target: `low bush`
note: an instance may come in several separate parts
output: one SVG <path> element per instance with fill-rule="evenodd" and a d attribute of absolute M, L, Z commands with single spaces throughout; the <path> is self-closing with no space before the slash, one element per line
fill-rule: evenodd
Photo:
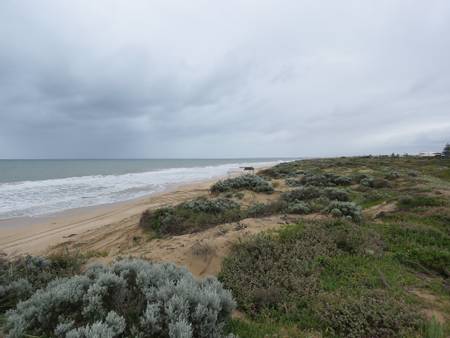
<path fill-rule="evenodd" d="M 319 298 L 315 311 L 317 317 L 323 328 L 333 335 L 341 337 L 355 338 L 390 337 L 402 337 L 407 336 L 421 327 L 422 321 L 419 315 L 414 311 L 412 307 L 399 299 L 394 298 L 385 291 L 375 290 L 359 296 L 352 296 L 337 294 L 322 294 Z"/>
<path fill-rule="evenodd" d="M 244 242 L 234 245 L 230 255 L 224 260 L 220 278 L 226 287 L 231 289 L 239 302 L 240 307 L 250 315 L 256 315 L 265 309 L 272 308 L 282 311 L 289 309 L 294 315 L 296 306 L 304 302 L 312 296 L 317 295 L 320 289 L 320 274 L 324 266 L 324 261 L 337 255 L 350 252 L 362 252 L 368 248 L 372 248 L 372 237 L 365 234 L 364 230 L 355 225 L 339 221 L 335 221 L 326 224 L 296 225 L 286 227 L 275 234 L 263 234 L 257 235 Z"/>
<path fill-rule="evenodd" d="M 278 164 L 270 168 L 265 169 L 260 171 L 259 175 L 266 177 L 278 179 L 293 176 L 295 176 L 303 173 L 304 172 L 300 169 L 301 163 L 301 161 L 293 161 L 289 162 L 286 162 Z"/>
<path fill-rule="evenodd" d="M 281 199 L 289 203 L 289 202 L 293 202 L 312 199 L 317 198 L 321 196 L 322 192 L 319 188 L 312 186 L 305 186 L 307 187 L 303 187 L 286 192 L 282 194 Z"/>
<path fill-rule="evenodd" d="M 180 204 L 185 209 L 200 213 L 208 213 L 217 214 L 222 213 L 228 210 L 239 208 L 239 204 L 230 199 L 224 198 L 211 199 L 205 198 L 199 198 Z"/>
<path fill-rule="evenodd" d="M 383 188 L 390 187 L 390 182 L 387 180 L 382 178 L 378 178 L 369 177 L 365 178 L 362 178 L 359 183 L 363 186 L 366 187 L 378 189 Z"/>
<path fill-rule="evenodd" d="M 289 213 L 298 214 L 307 214 L 311 212 L 311 210 L 310 206 L 306 203 L 302 201 L 295 201 L 293 202 L 288 204 L 287 208 L 287 212 Z"/>
<path fill-rule="evenodd" d="M 373 179 L 373 177 L 367 174 L 363 173 L 354 173 L 351 178 L 354 183 L 357 183 L 362 184 L 361 181 L 364 180 L 369 180 L 369 181 Z"/>
<path fill-rule="evenodd" d="M 329 187 L 324 190 L 324 192 L 328 199 L 332 200 L 345 201 L 349 201 L 350 199 L 348 192 L 342 189 Z"/>
<path fill-rule="evenodd" d="M 400 198 L 398 202 L 398 207 L 403 210 L 407 210 L 416 208 L 421 207 L 436 207 L 441 206 L 445 204 L 445 202 L 440 198 L 429 196 L 407 196 Z"/>
<path fill-rule="evenodd" d="M 372 182 L 372 187 L 378 189 L 382 188 L 386 188 L 391 187 L 391 185 L 389 181 L 385 179 L 381 178 L 375 178 Z"/>
<path fill-rule="evenodd" d="M 331 173 L 318 174 L 314 173 L 308 173 L 301 177 L 300 181 L 303 185 L 322 186 L 350 185 L 352 181 L 351 178 L 345 176 L 341 176 Z"/>
<path fill-rule="evenodd" d="M 360 207 L 354 203 L 350 202 L 333 201 L 325 208 L 325 212 L 331 213 L 334 217 L 344 217 L 352 220 L 359 223 L 362 219 L 362 212 Z"/>
<path fill-rule="evenodd" d="M 274 190 L 271 184 L 263 178 L 256 175 L 247 174 L 239 176 L 232 178 L 230 178 L 216 182 L 211 188 L 211 192 L 214 193 L 226 192 L 245 189 L 250 190 L 257 192 L 272 193 Z"/>
<path fill-rule="evenodd" d="M 302 181 L 294 178 L 287 178 L 285 181 L 287 186 L 294 187 L 302 186 L 303 185 Z"/>
<path fill-rule="evenodd" d="M 242 216 L 240 209 L 240 205 L 232 200 L 224 198 L 211 199 L 199 198 L 191 201 L 179 204 L 173 207 L 167 207 L 154 210 L 145 211 L 142 215 L 140 221 L 140 226 L 146 229 L 150 229 L 159 235 L 175 235 L 198 231 L 219 224 L 240 220 Z"/>
<path fill-rule="evenodd" d="M 308 204 L 313 212 L 321 212 L 329 205 L 330 201 L 326 196 L 320 196 L 320 197 L 310 200 L 308 200 Z"/>
<path fill-rule="evenodd" d="M 384 241 L 378 233 L 370 229 L 364 228 L 358 225 L 353 224 L 341 219 L 333 220 L 325 224 L 327 228 L 334 240 L 338 249 L 342 252 L 350 255 L 369 256 L 378 257 L 382 256 L 386 246 Z"/>
<path fill-rule="evenodd" d="M 226 287 L 232 290 L 242 309 L 251 315 L 256 315 L 268 307 L 279 308 L 286 303 L 295 303 L 312 294 L 316 294 L 318 290 L 316 263 L 319 257 L 334 255 L 337 251 L 337 247 L 324 229 L 313 229 L 309 227 L 303 230 L 296 229 L 285 238 L 278 239 L 267 234 L 258 235 L 245 242 L 235 245 L 230 256 L 225 259 L 220 277 Z"/>
<path fill-rule="evenodd" d="M 390 180 L 394 180 L 400 178 L 400 174 L 396 171 L 392 171 L 388 172 L 385 176 L 385 179 Z"/>
<path fill-rule="evenodd" d="M 260 203 L 256 203 L 251 205 L 244 213 L 245 217 L 258 217 L 269 216 L 278 213 L 282 211 L 286 208 L 285 204 L 281 201 L 274 201 L 276 202 L 266 203 L 268 204 Z"/>
<path fill-rule="evenodd" d="M 27 300 L 18 304 L 16 308 L 7 313 L 6 322 L 6 331 L 9 337 L 22 337 L 26 335 L 61 337 L 215 337 L 223 336 L 222 331 L 230 316 L 235 304 L 230 292 L 223 289 L 221 284 L 214 277 L 197 281 L 187 270 L 178 268 L 171 264 L 158 264 L 140 260 L 121 260 L 109 266 L 94 266 L 81 275 L 55 280 L 45 288 L 37 291 Z"/>
<path fill-rule="evenodd" d="M 34 291 L 47 285 L 53 278 L 69 276 L 79 273 L 83 259 L 79 254 L 68 254 L 53 255 L 49 257 L 31 256 L 20 257 L 12 260 L 0 259 L 0 313 L 15 306 L 18 302 L 27 299 Z"/>
<path fill-rule="evenodd" d="M 303 176 L 300 179 L 301 184 L 305 185 L 316 186 L 326 186 L 330 183 L 327 177 L 323 174 L 320 174 L 308 173 Z"/>

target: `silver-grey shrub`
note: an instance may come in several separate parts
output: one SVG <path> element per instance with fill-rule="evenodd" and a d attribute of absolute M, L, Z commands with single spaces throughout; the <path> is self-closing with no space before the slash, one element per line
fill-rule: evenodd
<path fill-rule="evenodd" d="M 230 178 L 216 182 L 211 188 L 211 192 L 216 193 L 231 191 L 236 190 L 243 190 L 245 189 L 255 191 L 255 192 L 272 193 L 274 190 L 272 186 L 268 181 L 261 177 L 256 175 L 247 174 L 239 176 L 232 178 Z"/>
<path fill-rule="evenodd" d="M 62 277 L 71 276 L 78 272 L 81 264 L 81 258 L 77 255 L 62 254 L 56 255 L 56 254 L 49 257 L 31 256 L 24 256 L 11 259 L 0 257 L 0 314 L 10 308 L 14 307 L 19 301 L 27 299 L 36 290 L 46 286 L 48 282 L 57 277 Z"/>
<path fill-rule="evenodd" d="M 119 260 L 108 267 L 100 265 L 89 268 L 85 273 L 69 278 L 55 279 L 44 288 L 37 291 L 27 300 L 19 303 L 15 309 L 9 311 L 6 316 L 6 331 L 9 337 L 23 337 L 27 335 L 76 338 L 87 337 L 107 338 L 120 337 L 164 337 L 177 338 L 200 337 L 222 337 L 223 328 L 235 306 L 231 293 L 223 288 L 221 283 L 214 278 L 206 278 L 198 281 L 187 270 L 168 263 L 160 264 L 137 259 Z"/>
<path fill-rule="evenodd" d="M 350 197 L 347 191 L 342 189 L 331 187 L 329 187 L 324 190 L 326 196 L 331 200 L 345 201 L 349 201 L 350 199 Z"/>
<path fill-rule="evenodd" d="M 287 211 L 288 213 L 299 214 L 307 214 L 311 212 L 311 210 L 310 206 L 306 203 L 302 201 L 294 201 L 293 203 L 289 203 L 287 207 Z"/>
<path fill-rule="evenodd" d="M 335 200 L 330 202 L 330 204 L 325 208 L 325 212 L 329 213 L 336 217 L 344 217 L 348 219 L 352 220 L 359 223 L 362 219 L 362 212 L 361 207 L 353 202 L 349 202 L 337 201 Z"/>

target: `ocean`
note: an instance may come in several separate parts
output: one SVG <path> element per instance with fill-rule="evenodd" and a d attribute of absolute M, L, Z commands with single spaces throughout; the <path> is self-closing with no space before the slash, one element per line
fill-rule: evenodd
<path fill-rule="evenodd" d="M 19 217 L 44 215 L 75 208 L 93 206 L 124 201 L 163 191 L 171 186 L 219 177 L 227 174 L 230 170 L 237 169 L 241 166 L 251 165 L 256 167 L 274 164 L 288 159 L 266 158 L 254 159 L 164 159 L 108 160 L 0 160 L 0 219 Z"/>

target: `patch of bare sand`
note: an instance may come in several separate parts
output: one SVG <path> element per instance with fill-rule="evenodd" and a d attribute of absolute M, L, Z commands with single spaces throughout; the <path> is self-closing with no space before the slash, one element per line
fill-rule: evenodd
<path fill-rule="evenodd" d="M 413 289 L 409 291 L 415 295 L 425 303 L 427 307 L 423 309 L 423 313 L 426 318 L 430 320 L 434 317 L 439 323 L 444 324 L 450 319 L 449 315 L 445 313 L 444 308 L 448 308 L 450 304 L 444 304 L 442 299 L 432 294 L 425 290 L 421 289 Z"/>
<path fill-rule="evenodd" d="M 371 218 L 373 219 L 378 217 L 384 213 L 387 213 L 395 211 L 397 206 L 395 202 L 383 202 L 383 203 L 373 206 L 364 210 L 363 212 L 366 217 Z"/>
<path fill-rule="evenodd" d="M 275 229 L 284 224 L 295 222 L 299 217 L 288 217 L 279 215 L 263 218 L 251 218 L 236 222 L 219 225 L 201 232 L 158 239 L 152 239 L 137 226 L 139 219 L 135 216 L 117 223 L 109 225 L 78 235 L 52 249 L 59 250 L 64 247 L 70 250 L 80 250 L 80 252 L 102 252 L 107 253 L 107 257 L 95 258 L 96 261 L 108 262 L 119 256 L 140 257 L 159 262 L 172 262 L 179 266 L 186 266 L 195 276 L 217 275 L 220 270 L 223 258 L 228 254 L 232 245 L 240 240 L 263 231 Z"/>

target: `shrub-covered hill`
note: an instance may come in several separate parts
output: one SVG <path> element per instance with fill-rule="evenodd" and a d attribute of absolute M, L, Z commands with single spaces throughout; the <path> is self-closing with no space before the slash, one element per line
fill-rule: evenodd
<path fill-rule="evenodd" d="M 298 337 L 450 337 L 450 161 L 443 159 L 389 156 L 308 160 L 285 163 L 263 171 L 260 175 L 275 182 L 285 181 L 293 189 L 281 195 L 286 201 L 296 200 L 306 209 L 326 198 L 322 212 L 330 211 L 330 218 L 313 222 L 304 220 L 274 232 L 256 235 L 236 244 L 224 262 L 220 278 L 226 287 L 230 288 L 238 301 L 239 309 L 247 316 L 247 320 L 233 320 L 229 329 L 245 337 L 260 337 L 265 333 Z"/>
<path fill-rule="evenodd" d="M 367 157 L 306 160 L 283 163 L 262 171 L 253 179 L 233 179 L 222 181 L 212 187 L 213 196 L 201 201 L 224 199 L 235 207 L 220 211 L 208 212 L 206 206 L 195 211 L 181 227 L 166 218 L 170 228 L 181 229 L 185 232 L 198 231 L 197 216 L 203 223 L 202 229 L 224 222 L 230 222 L 249 217 L 263 217 L 274 214 L 297 214 L 301 218 L 300 222 L 277 231 L 245 239 L 236 245 L 224 262 L 220 278 L 236 297 L 240 310 L 246 316 L 246 320 L 233 320 L 229 326 L 230 331 L 244 337 L 259 337 L 268 334 L 297 337 L 305 335 L 340 337 L 443 337 L 450 333 L 450 192 L 450 164 L 448 160 L 430 158 L 381 156 Z M 273 187 L 270 196 L 263 202 L 248 204 L 245 196 L 268 195 L 266 189 L 254 189 L 256 185 Z M 171 216 L 181 215 L 181 210 L 185 205 L 169 207 Z M 309 221 L 301 216 L 310 214 L 322 214 L 321 220 Z M 159 222 L 144 222 L 143 226 L 158 231 Z M 176 235 L 178 230 L 173 230 L 164 234 Z M 150 215 L 156 216 L 159 211 L 149 211 Z"/>

